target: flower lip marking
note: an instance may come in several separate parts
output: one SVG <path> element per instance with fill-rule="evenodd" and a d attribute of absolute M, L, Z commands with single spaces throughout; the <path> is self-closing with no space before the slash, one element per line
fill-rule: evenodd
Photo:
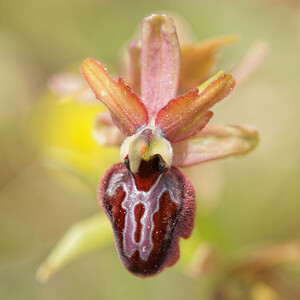
<path fill-rule="evenodd" d="M 193 188 L 188 179 L 183 177 L 183 173 L 179 169 L 172 167 L 168 170 L 159 171 L 159 159 L 158 155 L 147 161 L 142 161 L 138 173 L 133 174 L 122 164 L 115 165 L 108 170 L 100 186 L 100 198 L 113 226 L 116 244 L 123 264 L 131 272 L 140 276 L 149 276 L 155 274 L 165 267 L 173 264 L 177 261 L 179 253 L 178 248 L 178 237 L 188 237 L 193 227 L 195 205 Z M 142 214 L 135 214 L 136 208 L 143 205 Z M 151 169 L 150 175 L 145 171 Z"/>
<path fill-rule="evenodd" d="M 178 197 L 168 187 L 165 182 L 160 182 L 162 175 L 160 175 L 152 186 L 150 190 L 146 192 L 137 190 L 132 173 L 130 175 L 130 180 L 127 184 L 121 183 L 121 185 L 124 190 L 126 195 L 122 205 L 126 212 L 125 223 L 123 234 L 123 246 L 125 255 L 130 258 L 135 251 L 139 251 L 141 259 L 146 260 L 148 258 L 153 246 L 152 234 L 154 229 L 153 216 L 159 209 L 159 201 L 164 192 L 169 192 L 172 201 L 179 205 Z M 135 234 L 137 225 L 137 221 L 135 217 L 135 209 L 138 204 L 143 204 L 144 208 L 144 214 L 140 221 L 142 226 L 141 229 L 141 234 L 140 241 L 136 243 Z"/>

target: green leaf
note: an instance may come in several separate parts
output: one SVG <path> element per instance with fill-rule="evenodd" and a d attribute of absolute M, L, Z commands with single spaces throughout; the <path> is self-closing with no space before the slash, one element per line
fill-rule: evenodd
<path fill-rule="evenodd" d="M 87 254 L 105 247 L 113 242 L 113 236 L 109 220 L 104 214 L 97 214 L 72 225 L 70 228 L 61 239 L 37 271 L 36 277 L 39 282 L 45 282 L 56 272 L 69 263 Z"/>

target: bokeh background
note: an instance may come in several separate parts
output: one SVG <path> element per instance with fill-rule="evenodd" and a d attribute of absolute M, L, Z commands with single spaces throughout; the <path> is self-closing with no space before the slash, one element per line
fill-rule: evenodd
<path fill-rule="evenodd" d="M 77 0 L 0 0 L 0 261 L 0 299 L 205 299 L 252 300 L 300 299 L 300 160 L 299 117 L 300 109 L 299 86 L 300 70 L 300 1 L 255 0 L 251 1 L 225 0 L 196 1 L 188 0 L 159 1 Z M 154 12 L 177 12 L 188 21 L 199 40 L 217 36 L 236 34 L 240 36 L 239 41 L 221 51 L 219 58 L 219 67 L 231 71 L 253 43 L 258 40 L 270 44 L 270 52 L 262 65 L 248 80 L 237 87 L 229 99 L 215 107 L 213 122 L 233 124 L 246 123 L 255 125 L 259 129 L 261 141 L 257 149 L 244 158 L 221 160 L 186 170 L 193 180 L 198 194 L 197 226 L 194 234 L 199 236 L 201 242 L 196 252 L 154 278 L 141 280 L 130 275 L 120 264 L 114 245 L 108 246 L 74 262 L 56 274 L 44 285 L 35 280 L 35 271 L 60 238 L 72 224 L 100 211 L 96 196 L 97 182 L 107 167 L 118 160 L 118 150 L 98 147 L 91 137 L 90 130 L 94 115 L 101 109 L 97 104 L 83 105 L 76 103 L 59 104 L 47 88 L 47 81 L 55 73 L 70 70 L 77 72 L 80 62 L 87 57 L 97 58 L 116 74 L 120 51 L 132 36 L 142 18 Z M 67 172 L 65 161 L 76 164 L 76 172 Z"/>

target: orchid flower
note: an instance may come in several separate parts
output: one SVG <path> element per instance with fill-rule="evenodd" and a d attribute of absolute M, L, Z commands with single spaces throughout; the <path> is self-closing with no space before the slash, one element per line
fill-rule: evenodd
<path fill-rule="evenodd" d="M 81 66 L 81 73 L 99 100 L 108 108 L 111 116 L 103 115 L 99 122 L 102 130 L 109 129 L 114 125 L 122 132 L 109 140 L 109 144 L 119 145 L 122 135 L 126 137 L 121 147 L 121 162 L 112 166 L 102 178 L 99 189 L 99 200 L 111 223 L 119 256 L 124 266 L 133 274 L 142 277 L 154 275 L 175 264 L 179 258 L 179 238 L 189 238 L 193 229 L 195 214 L 195 193 L 192 183 L 179 167 L 183 167 L 231 155 L 243 154 L 251 150 L 257 144 L 257 131 L 249 126 L 206 125 L 213 114 L 209 109 L 230 94 L 236 83 L 232 76 L 221 71 L 196 88 L 178 96 L 180 73 L 180 49 L 175 26 L 172 19 L 165 15 L 152 15 L 142 20 L 141 39 L 131 44 L 132 74 L 133 90 L 120 78 L 116 82 L 101 63 L 91 58 L 85 60 Z"/>

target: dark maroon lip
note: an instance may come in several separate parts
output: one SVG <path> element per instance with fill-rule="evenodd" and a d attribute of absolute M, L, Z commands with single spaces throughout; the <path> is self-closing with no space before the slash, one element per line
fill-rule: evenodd
<path fill-rule="evenodd" d="M 165 268 L 175 264 L 179 258 L 179 241 L 180 237 L 186 238 L 190 236 L 194 225 L 195 209 L 195 193 L 191 183 L 185 174 L 178 168 L 172 166 L 169 170 L 159 169 L 160 158 L 158 154 L 148 161 L 142 161 L 138 172 L 133 174 L 121 163 L 112 166 L 106 173 L 100 184 L 99 198 L 103 207 L 111 222 L 120 259 L 124 266 L 133 274 L 142 277 L 152 276 L 160 272 Z"/>

